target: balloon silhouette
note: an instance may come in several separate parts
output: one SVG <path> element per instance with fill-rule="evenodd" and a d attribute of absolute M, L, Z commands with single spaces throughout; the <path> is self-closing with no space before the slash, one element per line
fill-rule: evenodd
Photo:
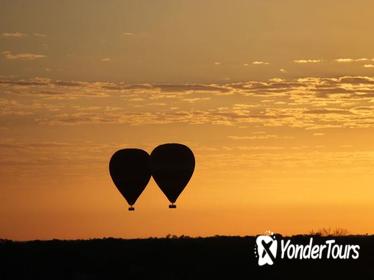
<path fill-rule="evenodd" d="M 193 173 L 195 165 L 195 160 L 192 151 L 185 145 L 172 143 L 174 144 L 164 144 L 157 147 L 151 152 L 151 171 L 154 179 L 159 187 L 171 203 L 168 208 L 176 208 L 175 202 L 189 181 Z"/>
<path fill-rule="evenodd" d="M 151 176 L 150 161 L 148 153 L 140 149 L 123 149 L 114 153 L 109 163 L 109 170 L 113 181 L 119 191 L 130 205 L 129 211 L 133 211 L 134 207 L 133 206 L 138 198 L 145 188 L 148 183 Z"/>

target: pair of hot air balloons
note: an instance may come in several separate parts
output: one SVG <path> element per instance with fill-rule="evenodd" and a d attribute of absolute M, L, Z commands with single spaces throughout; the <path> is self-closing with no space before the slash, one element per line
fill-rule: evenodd
<path fill-rule="evenodd" d="M 180 144 L 172 143 L 157 146 L 150 155 L 142 149 L 123 149 L 114 153 L 109 163 L 109 170 L 113 181 L 119 191 L 124 197 L 130 206 L 129 209 L 131 211 L 135 210 L 133 206 L 138 198 L 145 188 L 149 181 L 151 176 L 153 177 L 159 187 L 171 203 L 168 208 L 176 208 L 175 202 L 180 194 L 188 183 L 193 173 L 195 165 L 195 160 L 192 152 L 187 146 Z"/>

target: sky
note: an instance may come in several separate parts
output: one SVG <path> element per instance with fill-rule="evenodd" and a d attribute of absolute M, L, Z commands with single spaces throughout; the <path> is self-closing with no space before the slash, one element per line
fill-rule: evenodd
<path fill-rule="evenodd" d="M 0 238 L 21 240 L 58 238 L 65 239 L 112 237 L 132 238 L 173 235 L 207 236 L 214 235 L 254 235 L 269 230 L 286 234 L 306 233 L 324 228 L 342 228 L 351 233 L 373 233 L 374 201 L 374 39 L 371 35 L 373 1 L 226 1 L 220 0 L 137 1 L 96 0 L 40 1 L 0 0 Z M 113 184 L 107 169 L 111 154 L 121 148 L 140 148 L 150 153 L 159 144 L 175 142 L 188 145 L 195 154 L 196 166 L 192 179 L 177 201 L 177 209 L 168 209 L 168 201 L 152 179 L 136 203 L 134 212 L 127 211 L 128 205 Z"/>

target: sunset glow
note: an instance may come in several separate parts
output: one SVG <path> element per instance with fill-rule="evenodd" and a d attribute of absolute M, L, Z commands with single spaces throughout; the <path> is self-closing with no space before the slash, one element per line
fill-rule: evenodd
<path fill-rule="evenodd" d="M 0 1 L 0 237 L 19 240 L 60 238 L 129 237 L 165 236 L 169 234 L 194 236 L 223 235 L 253 235 L 269 229 L 286 234 L 305 233 L 323 228 L 343 228 L 352 233 L 374 233 L 374 39 L 371 35 L 373 2 L 367 1 L 362 5 L 349 1 L 276 1 L 67 1 L 62 2 L 38 1 Z M 178 209 L 168 209 L 168 201 L 152 179 L 136 203 L 134 212 L 127 211 L 127 204 L 113 184 L 108 171 L 108 160 L 116 150 L 127 147 L 143 149 L 149 153 L 159 144 L 172 142 L 184 143 L 194 151 L 196 161 L 195 174 L 177 201 Z"/>

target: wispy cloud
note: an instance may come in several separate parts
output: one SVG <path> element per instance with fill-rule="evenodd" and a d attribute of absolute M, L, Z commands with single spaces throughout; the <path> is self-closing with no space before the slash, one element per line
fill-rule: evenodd
<path fill-rule="evenodd" d="M 253 61 L 252 64 L 255 65 L 269 65 L 269 62 L 261 61 Z"/>
<path fill-rule="evenodd" d="M 367 68 L 374 68 L 374 64 L 366 64 L 362 67 Z"/>
<path fill-rule="evenodd" d="M 213 126 L 250 127 L 286 127 L 302 129 L 348 128 L 363 128 L 374 127 L 374 78 L 362 76 L 345 76 L 334 78 L 310 77 L 295 79 L 273 79 L 266 81 L 254 81 L 220 84 L 186 84 L 166 85 L 148 84 L 130 85 L 125 83 L 64 81 L 38 78 L 27 80 L 0 80 L 0 92 L 5 97 L 0 104 L 1 115 L 12 115 L 27 119 L 31 119 L 38 124 L 43 125 L 119 124 L 133 125 L 166 124 L 177 124 L 194 125 L 208 124 Z M 238 137 L 230 137 L 234 140 L 269 139 L 275 136 L 243 135 Z M 80 102 L 81 106 L 76 106 L 77 102 L 72 103 L 70 99 L 83 100 L 91 98 L 90 103 Z M 27 105 L 14 99 L 26 97 L 32 105 Z M 237 103 L 238 98 L 242 101 Z"/>
<path fill-rule="evenodd" d="M 3 38 L 4 37 L 13 38 L 19 38 L 26 37 L 27 35 L 26 33 L 18 32 L 4 32 L 6 33 L 2 33 Z"/>
<path fill-rule="evenodd" d="M 134 33 L 130 32 L 125 32 L 121 34 L 124 36 L 131 36 L 136 35 Z"/>
<path fill-rule="evenodd" d="M 298 60 L 293 60 L 294 63 L 301 64 L 310 64 L 319 63 L 323 60 L 319 59 L 296 59 Z"/>
<path fill-rule="evenodd" d="M 104 58 L 103 58 L 99 61 L 104 62 L 110 62 L 111 60 L 111 58 L 106 57 Z"/>
<path fill-rule="evenodd" d="M 278 135 L 270 134 L 260 134 L 258 135 L 241 136 L 237 136 L 233 135 L 227 137 L 230 139 L 233 140 L 259 140 L 276 139 L 280 137 Z"/>
<path fill-rule="evenodd" d="M 193 98 L 185 98 L 181 100 L 191 103 L 193 103 L 201 101 L 207 101 L 211 99 L 210 97 L 197 97 Z"/>
<path fill-rule="evenodd" d="M 10 51 L 3 51 L 2 53 L 5 59 L 14 60 L 34 60 L 47 57 L 45 56 L 47 55 L 32 53 L 13 53 Z"/>
<path fill-rule="evenodd" d="M 339 63 L 345 63 L 358 62 L 362 62 L 371 60 L 372 59 L 364 58 L 339 58 L 334 60 Z"/>
<path fill-rule="evenodd" d="M 14 32 L 7 32 L 0 34 L 3 36 L 1 37 L 12 38 L 22 38 L 30 36 L 35 37 L 47 37 L 47 35 L 43 33 L 40 33 L 36 32 L 32 33 Z"/>
<path fill-rule="evenodd" d="M 47 37 L 47 35 L 43 33 L 33 33 L 32 35 L 35 37 L 41 37 L 42 38 Z"/>

